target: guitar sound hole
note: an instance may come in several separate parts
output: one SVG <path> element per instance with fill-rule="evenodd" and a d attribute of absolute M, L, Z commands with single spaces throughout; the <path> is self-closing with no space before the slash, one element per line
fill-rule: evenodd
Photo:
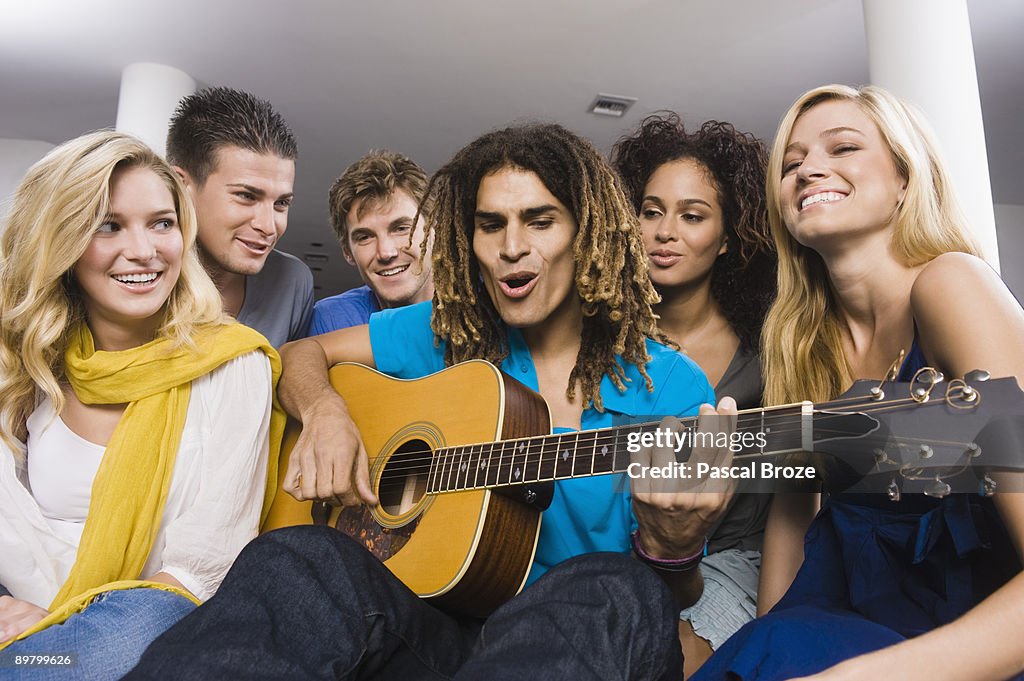
<path fill-rule="evenodd" d="M 395 516 L 405 513 L 415 506 L 422 498 L 426 492 L 427 478 L 432 457 L 432 453 L 427 443 L 421 440 L 412 440 L 400 446 L 390 458 L 386 464 L 379 483 L 378 496 L 382 510 L 388 514 Z"/>

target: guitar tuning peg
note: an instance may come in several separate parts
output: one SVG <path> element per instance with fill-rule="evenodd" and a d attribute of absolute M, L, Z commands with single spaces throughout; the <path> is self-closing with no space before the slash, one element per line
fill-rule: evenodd
<path fill-rule="evenodd" d="M 895 478 L 889 483 L 887 490 L 888 495 L 890 500 L 894 502 L 900 501 L 901 497 L 901 491 L 899 486 Z"/>
<path fill-rule="evenodd" d="M 910 397 L 917 403 L 923 403 L 928 401 L 931 393 L 935 387 L 943 378 L 940 372 L 930 367 L 921 367 L 914 375 L 911 381 Z"/>
<path fill-rule="evenodd" d="M 917 380 L 922 383 L 927 384 L 932 384 L 932 385 L 943 382 L 945 378 L 943 373 L 937 370 L 929 368 L 928 372 L 922 372 Z"/>
<path fill-rule="evenodd" d="M 905 357 L 905 350 L 901 349 L 898 356 L 890 366 L 886 374 L 879 387 L 887 382 L 893 382 L 897 380 Z"/>
<path fill-rule="evenodd" d="M 981 392 L 971 385 L 967 383 L 967 378 L 962 379 L 957 378 L 950 381 L 947 385 L 945 391 L 945 400 L 951 406 L 961 409 L 968 409 L 973 408 L 980 404 L 981 396 Z M 968 376 L 972 376 L 977 380 L 987 380 L 989 373 L 978 370 L 968 374 Z"/>
<path fill-rule="evenodd" d="M 941 499 L 947 496 L 951 492 L 951 488 L 949 484 L 943 481 L 937 476 L 936 476 L 935 480 L 926 485 L 923 491 L 924 494 L 931 497 Z"/>
<path fill-rule="evenodd" d="M 894 382 L 898 379 L 900 371 L 905 355 L 905 351 L 901 349 L 899 355 L 896 359 L 890 366 L 885 375 L 877 386 L 871 388 L 869 392 L 871 399 L 878 401 L 882 401 L 885 397 L 885 393 L 883 389 L 886 383 Z"/>
<path fill-rule="evenodd" d="M 997 483 L 986 473 L 981 483 L 980 495 L 987 497 L 993 497 L 997 488 Z"/>
<path fill-rule="evenodd" d="M 964 381 L 975 382 L 981 382 L 988 381 L 991 377 L 990 372 L 981 369 L 977 369 L 966 373 L 964 376 Z"/>

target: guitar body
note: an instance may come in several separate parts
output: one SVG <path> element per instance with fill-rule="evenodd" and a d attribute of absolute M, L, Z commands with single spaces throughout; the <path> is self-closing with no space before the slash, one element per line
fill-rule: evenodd
<path fill-rule="evenodd" d="M 540 526 L 540 512 L 533 507 L 487 489 L 438 494 L 426 494 L 426 475 L 433 451 L 439 448 L 550 433 L 550 413 L 542 397 L 483 361 L 470 361 L 417 380 L 398 380 L 358 364 L 338 364 L 330 370 L 330 382 L 345 400 L 368 453 L 371 484 L 381 503 L 375 508 L 359 507 L 333 510 L 328 523 L 358 540 L 415 593 L 447 609 L 483 617 L 520 591 L 531 566 Z M 311 502 L 299 503 L 280 491 L 264 529 L 311 522 Z M 281 477 L 301 428 L 299 423 L 289 420 L 282 449 Z"/>

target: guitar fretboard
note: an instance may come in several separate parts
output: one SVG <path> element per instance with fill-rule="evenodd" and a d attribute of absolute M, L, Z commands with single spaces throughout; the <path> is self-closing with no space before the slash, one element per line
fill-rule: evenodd
<path fill-rule="evenodd" d="M 427 482 L 427 493 L 436 493 L 497 487 L 626 472 L 632 456 L 628 449 L 630 442 L 637 443 L 642 433 L 650 433 L 659 426 L 657 422 L 652 422 L 618 427 L 440 448 L 434 452 Z M 770 411 L 756 410 L 740 413 L 738 432 L 764 432 L 766 446 L 740 451 L 737 455 L 754 453 L 763 454 L 800 449 L 804 432 L 801 426 L 801 418 L 806 415 L 799 405 Z M 693 418 L 683 420 L 684 427 L 695 428 L 697 421 Z"/>

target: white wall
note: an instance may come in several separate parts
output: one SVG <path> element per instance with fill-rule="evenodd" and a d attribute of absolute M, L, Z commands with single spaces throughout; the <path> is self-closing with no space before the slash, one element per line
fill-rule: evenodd
<path fill-rule="evenodd" d="M 995 220 L 997 230 L 1001 276 L 1018 300 L 1024 302 L 1024 205 L 1004 204 L 995 204 Z"/>
<path fill-rule="evenodd" d="M 55 146 L 44 141 L 0 138 L 0 222 L 6 217 L 13 194 L 28 168 L 42 157 Z"/>

